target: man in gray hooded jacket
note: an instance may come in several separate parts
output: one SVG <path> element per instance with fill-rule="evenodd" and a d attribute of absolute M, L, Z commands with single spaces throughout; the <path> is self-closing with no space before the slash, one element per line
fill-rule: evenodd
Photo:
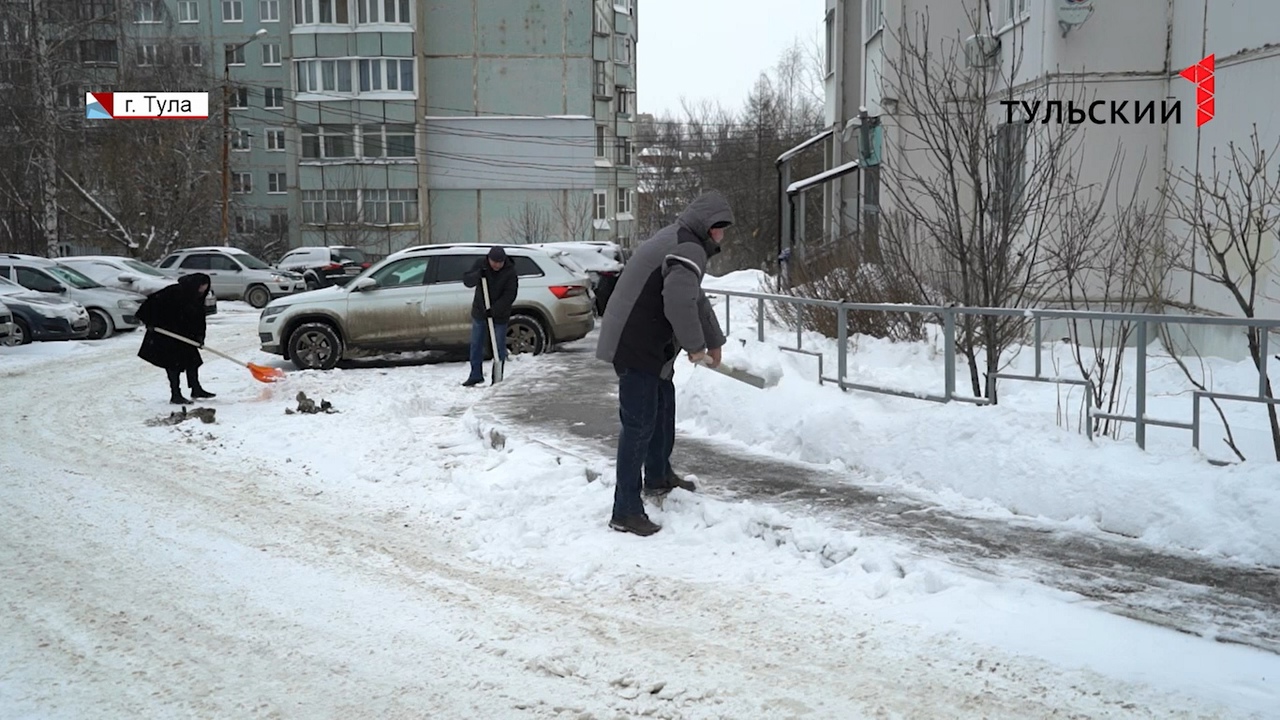
<path fill-rule="evenodd" d="M 693 363 L 705 359 L 713 367 L 719 364 L 725 337 L 701 284 L 709 257 L 720 251 L 725 229 L 733 223 L 733 212 L 722 194 L 709 191 L 694 199 L 677 220 L 637 248 L 617 281 L 601 323 L 597 358 L 612 363 L 618 376 L 621 429 L 618 446 L 615 495 L 610 528 L 647 537 L 661 529 L 645 514 L 640 490 L 658 494 L 679 487 L 692 491 L 694 486 L 676 475 L 669 464 L 675 433 L 674 365 L 681 349 Z"/>

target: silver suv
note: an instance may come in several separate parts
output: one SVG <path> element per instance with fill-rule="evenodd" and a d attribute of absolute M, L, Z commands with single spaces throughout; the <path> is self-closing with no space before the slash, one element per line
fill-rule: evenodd
<path fill-rule="evenodd" d="M 260 315 L 259 332 L 262 350 L 288 358 L 300 369 L 332 369 L 340 360 L 397 352 L 426 351 L 464 351 L 469 345 L 474 288 L 465 287 L 461 278 L 492 245 L 426 245 L 403 250 L 370 267 L 344 287 L 332 286 L 272 301 Z M 588 278 L 565 268 L 544 251 L 516 245 L 504 246 L 519 276 L 519 289 L 508 325 L 506 341 L 510 354 L 538 354 L 557 344 L 583 338 L 594 328 L 595 318 L 588 290 Z"/>
<path fill-rule="evenodd" d="M 136 330 L 140 325 L 135 313 L 145 297 L 137 293 L 103 286 L 71 267 L 47 258 L 17 254 L 0 254 L 0 276 L 11 280 L 27 289 L 79 303 L 88 311 L 90 319 L 89 339 L 95 340 L 109 337 L 119 330 Z"/>
<path fill-rule="evenodd" d="M 244 300 L 257 309 L 265 307 L 272 299 L 306 290 L 306 284 L 301 275 L 272 268 L 261 260 L 242 250 L 223 246 L 211 246 L 179 249 L 159 262 L 158 267 L 171 273 L 175 277 L 198 272 L 210 275 L 212 292 L 218 300 Z"/>

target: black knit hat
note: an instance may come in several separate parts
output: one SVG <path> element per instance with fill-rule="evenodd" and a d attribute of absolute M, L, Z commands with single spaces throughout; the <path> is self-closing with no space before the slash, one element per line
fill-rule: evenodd
<path fill-rule="evenodd" d="M 496 262 L 505 262 L 507 259 L 507 255 L 502 247 L 498 246 L 493 246 L 488 253 L 488 258 Z"/>

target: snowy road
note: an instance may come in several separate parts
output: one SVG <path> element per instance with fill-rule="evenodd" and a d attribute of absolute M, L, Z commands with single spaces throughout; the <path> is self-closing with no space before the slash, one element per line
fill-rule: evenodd
<path fill-rule="evenodd" d="M 782 460 L 738 446 L 685 436 L 677 444 L 674 465 L 699 476 L 713 495 L 779 505 L 794 514 L 823 516 L 831 524 L 868 529 L 878 534 L 904 538 L 922 550 L 997 576 L 1026 578 L 1101 601 L 1108 611 L 1207 637 L 1280 653 L 1280 569 L 1241 565 L 1189 553 L 1161 552 L 1118 535 L 1078 532 L 1028 518 L 990 520 L 957 515 L 944 508 L 910 497 L 867 476 L 839 476 L 821 468 Z M 607 365 L 592 361 L 595 333 L 551 356 L 537 382 L 499 388 L 485 410 L 507 420 L 536 428 L 566 447 L 582 445 L 580 452 L 610 456 L 615 452 L 617 432 L 616 378 Z"/>
<path fill-rule="evenodd" d="M 217 423 L 150 427 L 145 422 L 169 413 L 162 374 L 133 357 L 141 337 L 127 334 L 102 342 L 0 349 L 0 646 L 0 718 L 405 718 L 1176 717 L 1265 717 L 1276 705 L 1276 664 L 1264 655 L 1130 623 L 1017 583 L 1001 587 L 917 562 L 867 537 L 825 563 L 793 533 L 786 543 L 762 543 L 720 506 L 675 498 L 664 536 L 644 540 L 609 532 L 602 522 L 609 489 L 540 446 L 494 443 L 468 411 L 493 393 L 459 389 L 462 365 L 296 373 L 281 387 L 255 385 L 242 368 L 208 357 L 203 379 L 216 393 Z M 999 621 L 1043 647 L 1020 652 L 918 622 L 921 607 L 980 622 Z M 1054 661 L 1055 647 L 1083 629 L 1133 642 L 1131 662 Z M 253 311 L 226 302 L 210 329 L 209 345 L 257 360 Z M 335 402 L 338 415 L 285 415 L 297 390 Z M 509 372 L 510 389 L 552 369 L 552 357 L 516 364 Z"/>

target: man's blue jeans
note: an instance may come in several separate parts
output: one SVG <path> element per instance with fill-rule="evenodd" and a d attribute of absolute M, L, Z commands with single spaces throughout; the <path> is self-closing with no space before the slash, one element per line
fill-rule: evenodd
<path fill-rule="evenodd" d="M 491 344 L 488 335 L 488 329 L 487 320 L 479 320 L 472 318 L 470 345 L 470 379 L 483 379 L 483 362 L 486 349 Z M 503 323 L 495 323 L 495 333 L 498 339 L 499 357 L 504 364 L 507 359 L 506 334 L 507 325 Z"/>
<path fill-rule="evenodd" d="M 662 484 L 670 471 L 669 459 L 674 446 L 675 426 L 675 394 L 673 382 L 658 375 L 628 368 L 615 368 L 619 378 L 619 412 L 621 428 L 618 444 L 616 469 L 617 475 L 613 513 L 615 518 L 643 514 L 642 489 L 642 469 L 644 481 L 654 484 Z"/>

